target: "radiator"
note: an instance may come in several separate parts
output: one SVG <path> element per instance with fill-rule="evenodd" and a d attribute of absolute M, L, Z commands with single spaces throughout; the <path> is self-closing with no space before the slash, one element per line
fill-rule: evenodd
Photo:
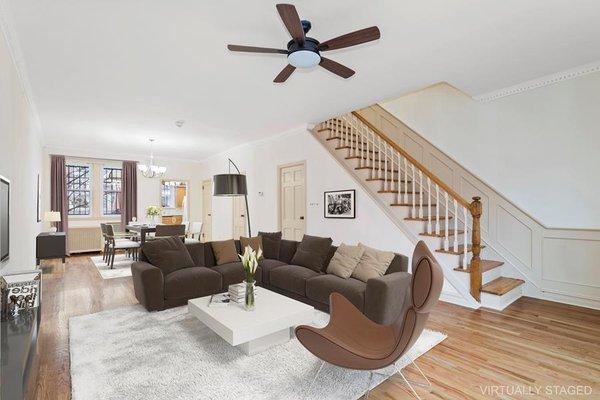
<path fill-rule="evenodd" d="M 102 236 L 100 227 L 75 227 L 69 228 L 68 235 L 68 244 L 70 253 L 76 253 L 98 251 L 102 250 Z"/>

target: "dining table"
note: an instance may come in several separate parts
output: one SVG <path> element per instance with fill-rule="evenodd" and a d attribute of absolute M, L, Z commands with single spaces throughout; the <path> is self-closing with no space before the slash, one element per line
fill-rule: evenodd
<path fill-rule="evenodd" d="M 146 237 L 147 234 L 156 232 L 156 226 L 154 225 L 126 225 L 125 229 L 126 229 L 127 232 L 135 232 L 139 234 L 140 238 L 140 244 L 144 244 Z"/>

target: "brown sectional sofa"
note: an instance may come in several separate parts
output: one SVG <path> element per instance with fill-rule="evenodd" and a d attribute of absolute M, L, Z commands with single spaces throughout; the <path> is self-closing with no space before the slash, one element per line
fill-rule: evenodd
<path fill-rule="evenodd" d="M 261 286 L 306 303 L 324 311 L 329 311 L 329 295 L 334 292 L 340 293 L 372 320 L 381 324 L 391 323 L 395 319 L 410 291 L 412 276 L 408 272 L 408 257 L 396 254 L 384 277 L 369 279 L 366 283 L 353 278 L 344 279 L 337 276 L 290 264 L 299 242 L 282 239 L 278 259 L 264 259 L 260 261 L 256 276 L 257 284 Z M 149 263 L 142 249 L 140 260 L 132 265 L 133 282 L 136 297 L 144 307 L 150 311 L 185 305 L 189 299 L 227 291 L 229 285 L 241 282 L 246 278 L 240 261 L 216 266 L 214 254 L 210 243 L 185 244 L 195 266 L 184 267 L 164 275 L 161 269 Z M 325 270 L 337 248 L 331 246 L 325 265 Z M 239 241 L 235 241 L 237 251 L 241 252 Z"/>

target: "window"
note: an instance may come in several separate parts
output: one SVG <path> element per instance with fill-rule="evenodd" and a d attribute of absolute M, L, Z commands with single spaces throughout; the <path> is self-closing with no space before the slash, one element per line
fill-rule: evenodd
<path fill-rule="evenodd" d="M 122 182 L 122 170 L 119 168 L 103 167 L 103 180 L 102 186 L 103 190 L 102 195 L 102 210 L 103 215 L 121 215 L 121 207 L 120 202 Z"/>
<path fill-rule="evenodd" d="M 91 207 L 91 168 L 87 165 L 78 165 L 68 164 L 66 166 L 67 178 L 68 215 L 79 216 L 86 216 L 90 215 Z"/>

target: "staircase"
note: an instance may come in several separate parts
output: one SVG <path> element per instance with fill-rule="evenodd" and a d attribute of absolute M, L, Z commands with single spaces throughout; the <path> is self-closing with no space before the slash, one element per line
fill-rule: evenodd
<path fill-rule="evenodd" d="M 358 113 L 354 112 L 332 119 L 316 125 L 313 131 L 314 135 L 369 194 L 389 217 L 415 243 L 423 239 L 431 249 L 435 249 L 436 257 L 444 269 L 445 279 L 443 299 L 457 303 L 474 308 L 482 306 L 501 310 L 520 297 L 524 280 L 502 275 L 504 262 L 486 258 L 486 249 L 481 239 L 480 220 L 482 209 L 480 198 L 474 197 L 470 202 L 462 197 L 362 116 Z"/>

